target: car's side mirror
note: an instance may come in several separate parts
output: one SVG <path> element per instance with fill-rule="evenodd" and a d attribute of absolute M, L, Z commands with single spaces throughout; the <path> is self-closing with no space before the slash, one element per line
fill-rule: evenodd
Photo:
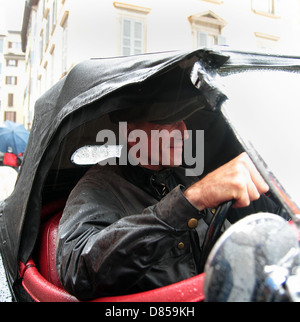
<path fill-rule="evenodd" d="M 273 214 L 263 213 L 247 216 L 230 227 L 220 238 L 212 250 L 208 258 L 205 269 L 205 297 L 207 301 L 250 302 L 295 301 L 299 295 L 300 285 L 296 286 L 298 291 L 292 290 L 289 291 L 288 285 L 289 279 L 295 277 L 299 271 L 299 257 L 300 250 L 297 236 L 291 225 L 279 216 Z"/>

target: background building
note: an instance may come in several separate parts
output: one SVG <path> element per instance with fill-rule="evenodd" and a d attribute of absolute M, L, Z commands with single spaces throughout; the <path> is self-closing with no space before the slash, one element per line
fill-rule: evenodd
<path fill-rule="evenodd" d="M 0 125 L 5 119 L 23 124 L 25 121 L 23 111 L 24 100 L 25 78 L 25 55 L 22 51 L 21 44 L 21 31 L 7 31 L 6 33 L 0 36 L 0 104 Z"/>
<path fill-rule="evenodd" d="M 0 32 L 0 121 L 1 123 L 2 107 L 2 100 L 3 82 L 3 77 L 2 73 L 3 67 L 5 63 L 4 56 L 4 41 L 6 36 L 4 32 Z"/>
<path fill-rule="evenodd" d="M 25 73 L 26 77 L 26 87 L 24 99 L 24 108 L 27 128 L 31 125 L 35 101 L 49 88 L 68 72 L 74 65 L 83 60 L 95 57 L 109 57 L 170 50 L 187 50 L 218 45 L 225 45 L 235 49 L 249 50 L 280 51 L 288 54 L 295 53 L 300 54 L 300 0 L 136 0 L 117 1 L 107 0 L 26 0 L 22 32 L 22 47 L 26 55 Z"/>

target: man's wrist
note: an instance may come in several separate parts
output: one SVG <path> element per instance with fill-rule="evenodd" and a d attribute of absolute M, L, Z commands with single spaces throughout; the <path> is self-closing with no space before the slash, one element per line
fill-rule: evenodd
<path fill-rule="evenodd" d="M 185 190 L 184 195 L 189 202 L 196 208 L 200 211 L 204 210 L 207 207 L 201 202 L 200 197 L 201 193 L 200 192 L 196 187 L 192 186 Z"/>

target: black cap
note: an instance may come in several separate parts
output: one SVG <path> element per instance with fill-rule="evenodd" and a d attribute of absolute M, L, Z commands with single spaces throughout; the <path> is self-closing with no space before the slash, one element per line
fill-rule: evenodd
<path fill-rule="evenodd" d="M 185 119 L 197 111 L 204 108 L 207 104 L 205 99 L 197 88 L 192 83 L 188 73 L 179 67 L 177 67 L 172 70 L 146 81 L 140 85 L 134 85 L 120 90 L 118 95 L 113 98 L 111 103 L 117 105 L 119 109 L 110 114 L 111 121 L 115 123 L 122 122 L 146 121 L 161 124 L 170 124 Z"/>

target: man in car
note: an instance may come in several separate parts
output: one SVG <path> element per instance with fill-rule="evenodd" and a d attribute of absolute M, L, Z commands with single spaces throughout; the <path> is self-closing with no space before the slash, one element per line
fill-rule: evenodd
<path fill-rule="evenodd" d="M 188 137 L 185 123 L 180 121 L 169 124 L 157 124 L 145 121 L 134 121 L 127 124 L 124 136 L 127 140 L 127 147 L 131 160 L 136 160 L 138 164 L 95 166 L 81 179 L 70 195 L 59 226 L 57 248 L 57 269 L 62 284 L 68 292 L 83 300 L 87 300 L 98 297 L 133 293 L 152 289 L 174 283 L 201 273 L 199 266 L 202 242 L 211 217 L 211 209 L 229 200 L 235 200 L 229 215 L 239 217 L 260 211 L 279 212 L 278 208 L 273 202 L 263 195 L 269 188 L 251 161 L 248 155 L 244 153 L 199 180 L 198 177 L 186 176 L 184 168 L 180 167 L 183 143 Z M 136 129 L 147 134 L 148 145 L 146 158 L 141 158 L 141 150 L 134 155 L 134 147 L 139 143 L 129 134 L 136 133 Z M 175 130 L 182 134 L 172 138 L 168 146 L 150 134 L 157 130 L 169 133 Z M 166 153 L 169 157 L 169 165 L 163 164 L 162 159 Z M 150 147 L 159 144 L 156 154 Z"/>

